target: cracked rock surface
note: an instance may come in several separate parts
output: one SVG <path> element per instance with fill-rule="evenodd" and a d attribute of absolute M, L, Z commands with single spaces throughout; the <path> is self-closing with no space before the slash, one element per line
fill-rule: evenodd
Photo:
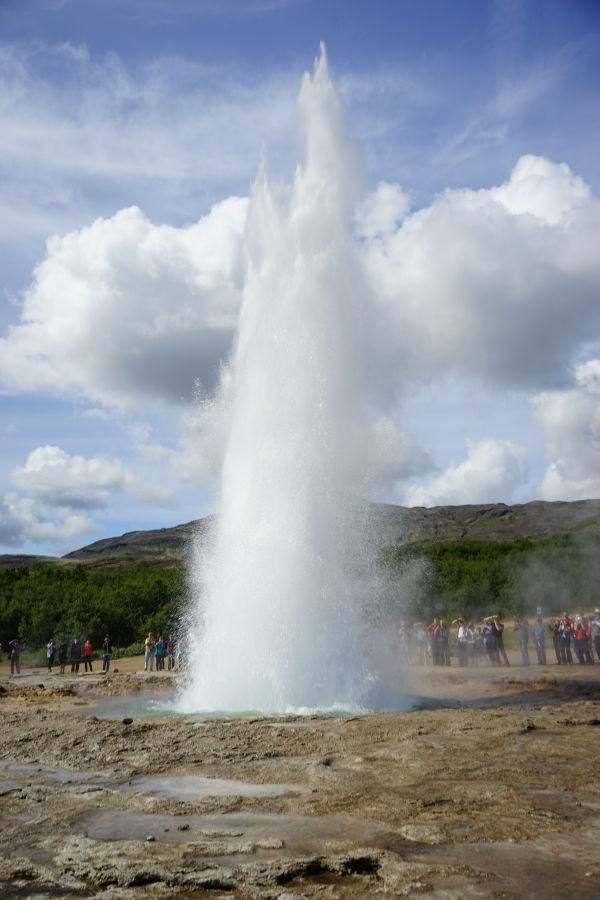
<path fill-rule="evenodd" d="M 561 670 L 557 667 L 501 670 L 421 670 L 414 673 L 423 694 L 461 700 L 463 707 L 333 718 L 316 716 L 194 721 L 190 718 L 134 714 L 112 720 L 101 717 L 108 701 L 140 694 L 166 697 L 173 680 L 118 673 L 108 678 L 0 677 L 0 897 L 144 898 L 149 897 L 329 898 L 374 896 L 596 898 L 600 896 L 600 666 Z"/>

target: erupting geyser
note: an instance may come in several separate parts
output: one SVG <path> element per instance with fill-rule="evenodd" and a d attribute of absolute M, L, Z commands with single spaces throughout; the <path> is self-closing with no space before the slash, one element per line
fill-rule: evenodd
<path fill-rule="evenodd" d="M 343 130 L 343 111 L 322 51 L 313 73 L 303 78 L 299 101 L 306 138 L 305 163 L 298 166 L 291 186 L 271 183 L 263 170 L 259 173 L 250 198 L 246 238 L 247 273 L 236 345 L 221 382 L 221 405 L 227 413 L 227 435 L 217 516 L 211 537 L 196 553 L 195 587 L 198 596 L 189 635 L 189 680 L 179 702 L 182 710 L 278 711 L 362 707 L 373 684 L 363 624 L 365 593 L 360 501 L 365 488 L 361 327 L 363 293 L 351 223 L 357 188 L 356 152 Z"/>

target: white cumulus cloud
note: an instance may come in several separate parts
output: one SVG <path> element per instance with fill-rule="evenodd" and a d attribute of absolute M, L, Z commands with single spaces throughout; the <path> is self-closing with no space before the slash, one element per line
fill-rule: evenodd
<path fill-rule="evenodd" d="M 232 197 L 213 208 L 209 215 L 187 229 L 153 225 L 137 208 L 123 210 L 110 219 L 99 219 L 87 228 L 48 240 L 47 256 L 35 271 L 32 284 L 24 293 L 21 320 L 0 343 L 0 381 L 12 391 L 40 391 L 81 397 L 107 405 L 127 407 L 142 399 L 177 401 L 190 398 L 196 379 L 212 386 L 235 329 L 239 304 L 241 232 L 244 226 L 247 201 Z"/>
<path fill-rule="evenodd" d="M 517 490 L 523 487 L 527 477 L 526 456 L 525 449 L 509 441 L 488 438 L 475 443 L 467 440 L 468 456 L 463 462 L 450 466 L 427 485 L 412 485 L 406 492 L 405 503 L 410 506 L 427 506 L 505 502 L 511 498 Z"/>
<path fill-rule="evenodd" d="M 590 489 L 590 482 L 569 478 L 557 449 L 557 430 L 544 423 L 545 413 L 570 383 L 572 362 L 600 326 L 598 287 L 600 283 L 600 203 L 585 183 L 565 164 L 530 155 L 520 158 L 505 183 L 485 190 L 447 190 L 425 208 L 410 212 L 408 197 L 398 185 L 382 183 L 358 207 L 354 226 L 365 278 L 365 315 L 360 338 L 367 350 L 373 420 L 381 422 L 372 435 L 374 483 L 400 489 L 400 481 L 425 475 L 432 464 L 427 452 L 393 423 L 399 395 L 455 378 L 482 382 L 488 391 L 514 390 L 537 397 L 534 403 L 548 443 L 549 470 L 542 490 L 562 496 Z M 104 409 L 165 409 L 192 399 L 196 382 L 210 394 L 235 333 L 244 283 L 248 200 L 234 196 L 214 206 L 208 215 L 186 228 L 154 224 L 135 206 L 48 241 L 47 251 L 23 295 L 19 321 L 0 340 L 0 386 L 10 393 L 35 392 L 71 397 Z M 219 419 L 207 407 L 201 416 L 192 415 L 175 453 L 141 439 L 147 459 L 153 454 L 191 479 L 209 468 L 217 438 L 205 439 L 203 422 Z M 422 488 L 424 498 L 451 494 L 473 502 L 486 493 L 452 488 L 443 483 Z M 590 396 L 590 389 L 579 386 L 577 397 Z"/>
<path fill-rule="evenodd" d="M 170 492 L 160 486 L 148 485 L 126 470 L 121 462 L 100 457 L 86 458 L 80 455 L 70 455 L 58 446 L 46 445 L 37 448 L 30 453 L 24 465 L 12 471 L 11 480 L 15 486 L 28 493 L 33 500 L 47 508 L 62 508 L 87 510 L 105 506 L 110 495 L 114 493 L 124 494 L 140 502 L 164 505 L 170 502 Z"/>
<path fill-rule="evenodd" d="M 120 461 L 97 456 L 89 458 L 69 454 L 58 446 L 46 445 L 34 449 L 28 456 L 24 464 L 11 472 L 11 482 L 16 489 L 0 495 L 0 544 L 17 548 L 28 542 L 50 545 L 59 552 L 71 548 L 73 540 L 82 536 L 102 533 L 102 526 L 92 517 L 100 511 L 114 509 L 121 497 L 130 504 L 134 502 L 164 507 L 172 505 L 171 491 L 160 485 L 148 484 L 126 469 Z"/>
<path fill-rule="evenodd" d="M 51 545 L 58 549 L 70 549 L 70 543 L 73 538 L 98 532 L 98 526 L 85 514 L 71 512 L 67 509 L 57 510 L 49 514 L 43 512 L 32 498 L 13 492 L 0 495 L 0 544 L 17 548 L 28 542 Z"/>
<path fill-rule="evenodd" d="M 577 367 L 573 386 L 563 391 L 544 392 L 531 399 L 536 417 L 544 432 L 546 455 L 548 464 L 539 491 L 542 498 L 548 500 L 569 500 L 593 498 L 600 498 L 600 359 L 594 359 Z"/>
<path fill-rule="evenodd" d="M 378 233 L 369 226 L 370 241 L 364 247 L 366 269 L 379 305 L 373 348 L 374 367 L 383 378 L 397 377 L 397 385 L 435 381 L 448 376 L 472 378 L 498 389 L 511 388 L 522 390 L 556 386 L 568 380 L 571 361 L 578 348 L 600 325 L 598 290 L 600 282 L 600 202 L 567 165 L 528 155 L 520 159 L 505 184 L 485 190 L 447 190 L 428 207 L 403 218 L 400 227 Z M 400 191 L 397 198 L 398 218 L 405 216 L 405 197 Z M 386 221 L 394 220 L 392 211 L 386 210 Z"/>

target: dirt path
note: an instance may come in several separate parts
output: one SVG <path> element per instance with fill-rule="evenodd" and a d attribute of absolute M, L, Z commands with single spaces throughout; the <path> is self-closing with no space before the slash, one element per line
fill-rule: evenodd
<path fill-rule="evenodd" d="M 0 675 L 1 732 L 0 747 L 0 892 L 3 897 L 255 897 L 259 898 L 403 896 L 445 897 L 590 898 L 600 897 L 600 666 L 464 670 L 412 669 L 412 692 L 423 696 L 464 702 L 464 707 L 336 718 L 292 717 L 200 721 L 133 715 L 106 721 L 97 706 L 117 697 L 167 697 L 179 675 L 145 673 L 139 660 L 116 661 L 113 675 L 48 676 L 39 669 L 15 679 Z"/>

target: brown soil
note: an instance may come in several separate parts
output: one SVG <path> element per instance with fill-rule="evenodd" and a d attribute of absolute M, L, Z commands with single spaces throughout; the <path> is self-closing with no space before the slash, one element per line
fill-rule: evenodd
<path fill-rule="evenodd" d="M 235 897 L 252 898 L 414 896 L 432 897 L 596 898 L 600 896 L 600 666 L 411 670 L 412 693 L 464 701 L 464 707 L 404 713 L 380 713 L 342 718 L 294 717 L 199 721 L 131 716 L 112 721 L 101 718 L 103 702 L 116 702 L 121 694 L 165 693 L 180 675 L 143 673 L 140 659 L 116 662 L 119 673 L 67 676 L 27 671 L 18 679 L 0 673 L 1 738 L 0 743 L 0 896 L 7 897 L 143 898 L 150 897 Z"/>

